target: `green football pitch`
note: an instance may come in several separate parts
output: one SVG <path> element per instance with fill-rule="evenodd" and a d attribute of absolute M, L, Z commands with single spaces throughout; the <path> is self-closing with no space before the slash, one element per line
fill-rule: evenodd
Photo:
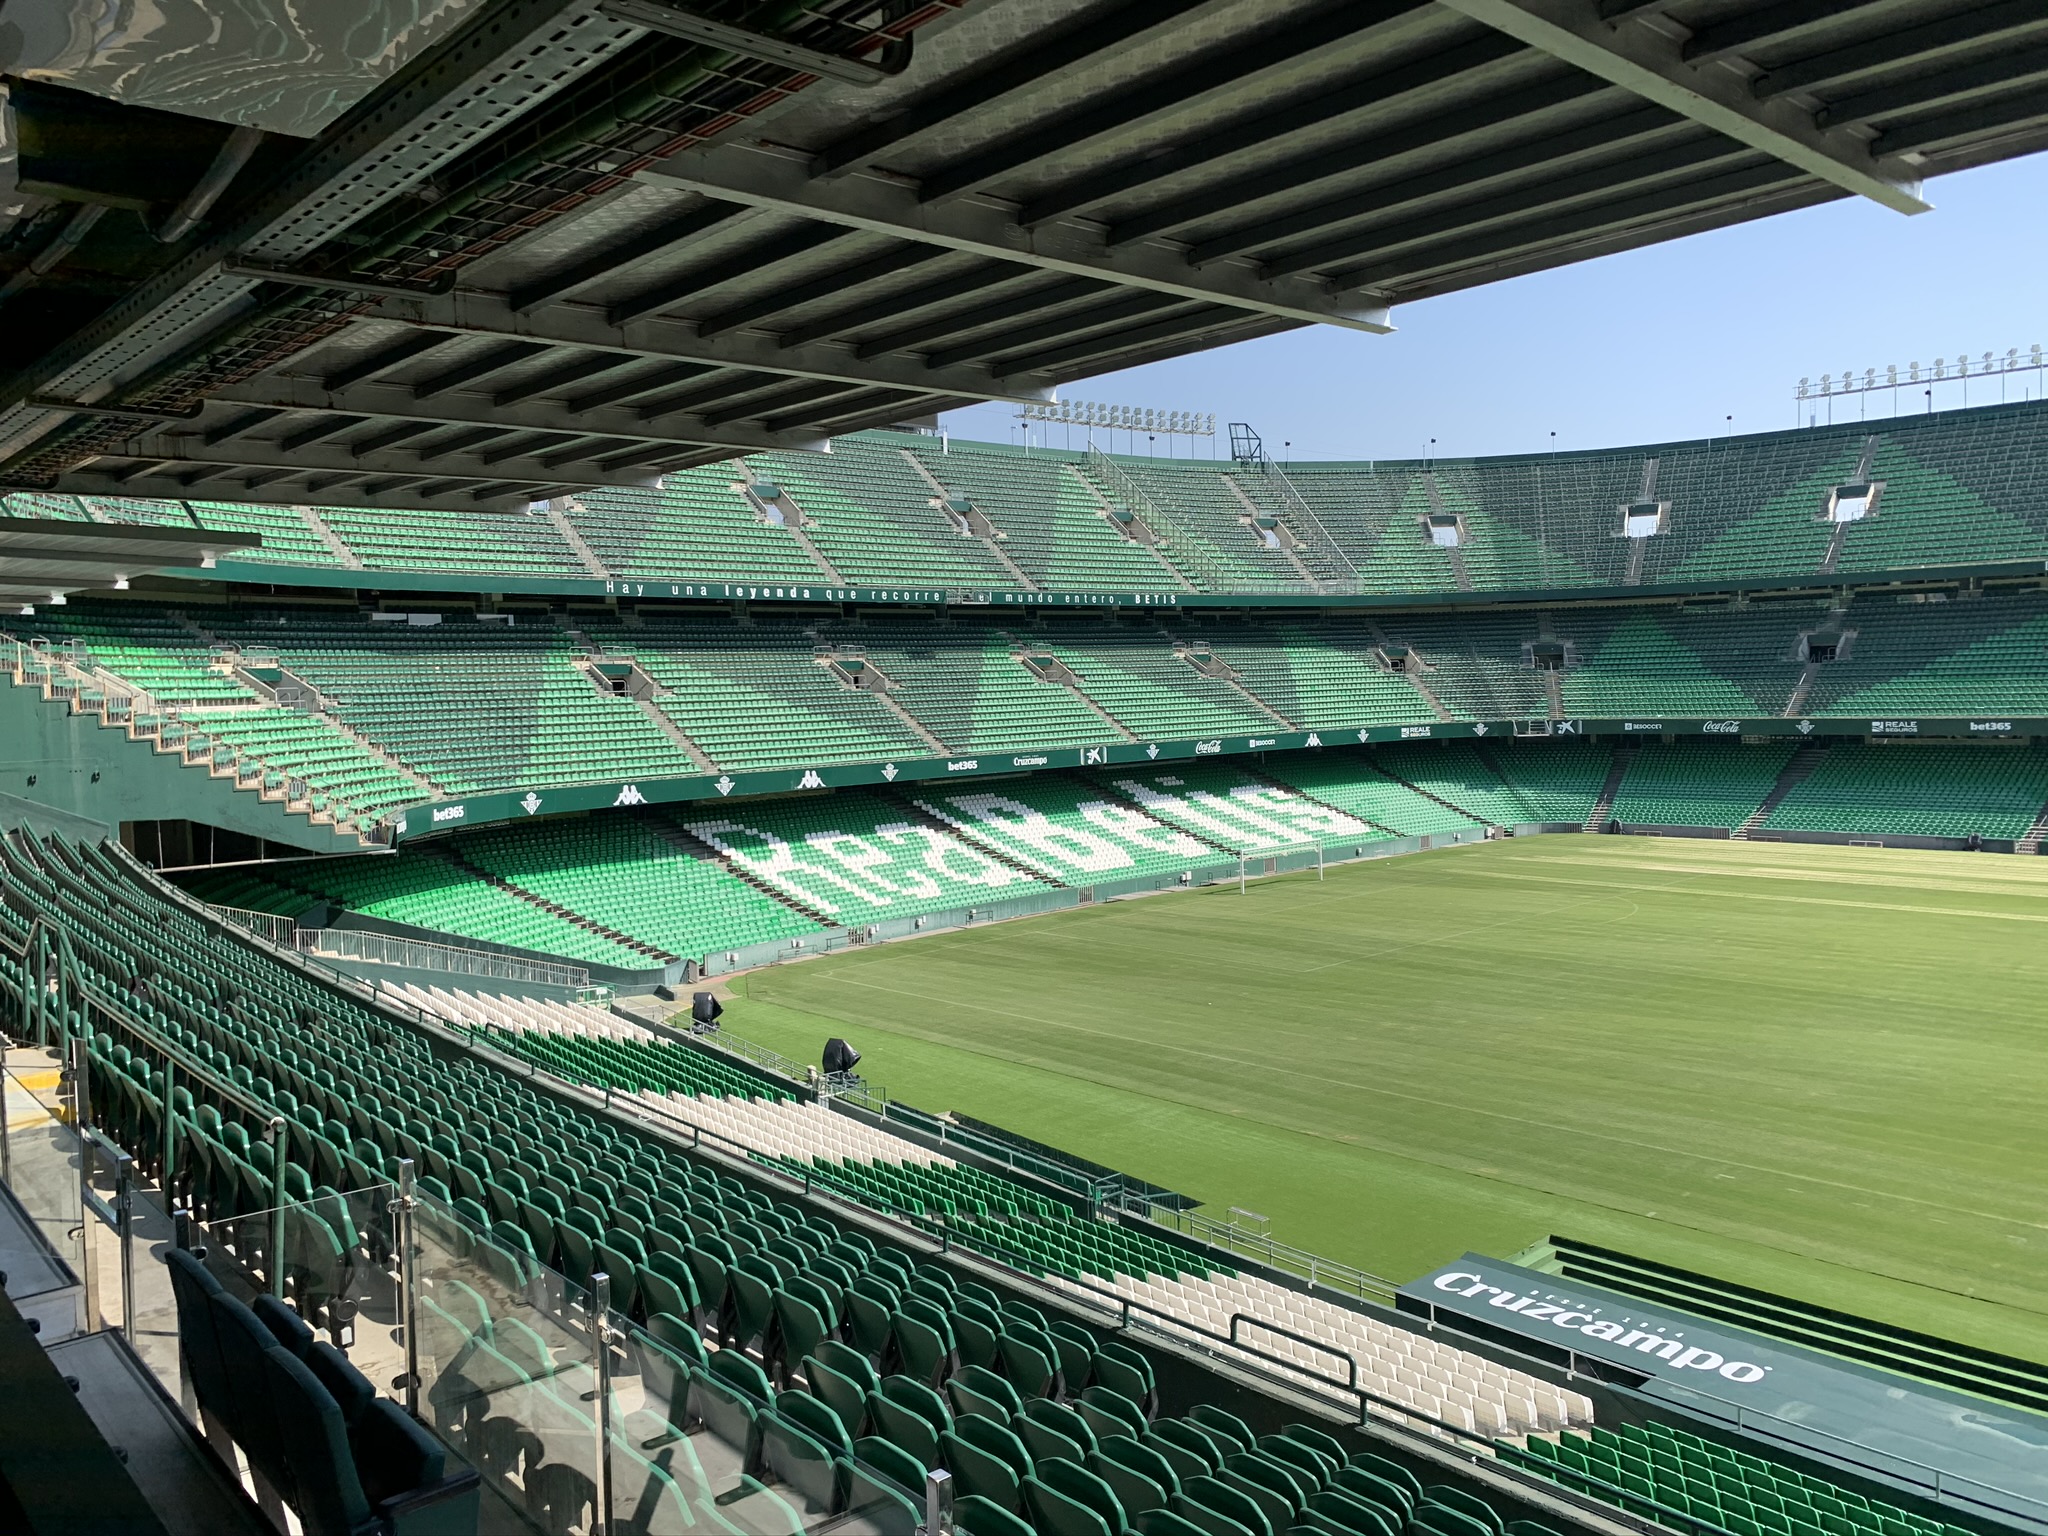
<path fill-rule="evenodd" d="M 732 1032 L 810 1061 L 833 1033 L 864 1050 L 863 1074 L 898 1100 L 984 1119 L 1197 1198 L 1218 1214 L 1232 1205 L 1268 1216 L 1274 1237 L 1402 1281 L 1468 1249 L 1506 1257 L 1556 1232 L 2013 1353 L 2048 1356 L 2048 860 L 1791 845 L 1553 835 L 1360 863 L 1253 883 L 1107 904 L 770 968 L 740 979 L 726 1022 Z"/>

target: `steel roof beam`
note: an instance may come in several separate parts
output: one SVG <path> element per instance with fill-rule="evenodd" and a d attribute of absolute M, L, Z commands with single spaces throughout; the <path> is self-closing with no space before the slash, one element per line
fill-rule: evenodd
<path fill-rule="evenodd" d="M 1757 100 L 1744 80 L 1732 70 L 1713 65 L 1695 69 L 1681 61 L 1681 44 L 1654 28 L 1635 22 L 1608 23 L 1600 19 L 1596 0 L 1441 0 L 1442 4 L 1846 191 L 1911 215 L 1931 207 L 1919 196 L 1920 174 L 1910 166 L 1876 159 L 1864 139 L 1816 126 L 1811 113 L 1786 100 Z"/>
<path fill-rule="evenodd" d="M 2038 0 L 2006 0 L 1977 10 L 1894 31 L 1875 39 L 1831 49 L 1768 70 L 1751 81 L 1751 94 L 1761 102 L 1946 51 L 1991 41 L 2048 24 L 2048 18 Z"/>
<path fill-rule="evenodd" d="M 513 308 L 505 293 L 460 289 L 446 297 L 381 301 L 375 317 L 448 333 L 522 338 L 506 347 L 504 364 L 482 367 L 497 353 L 450 371 L 452 378 L 473 367 L 489 372 L 547 347 L 575 347 L 610 353 L 622 364 L 637 358 L 714 364 L 720 367 L 855 385 L 954 394 L 969 398 L 1023 403 L 1048 398 L 1051 387 L 1003 381 L 980 369 L 933 370 L 909 361 L 859 360 L 844 346 L 785 346 L 763 336 L 732 332 L 705 340 L 690 321 L 656 317 L 617 325 L 599 306 L 577 303 L 551 304 L 521 313 Z M 526 352 L 514 355 L 510 346 L 524 346 Z"/>
<path fill-rule="evenodd" d="M 676 364 L 616 381 L 602 388 L 570 398 L 566 402 L 569 409 L 577 413 L 620 404 L 635 398 L 671 388 L 680 383 L 719 371 L 700 364 Z"/>
<path fill-rule="evenodd" d="M 1859 122 L 1936 105 L 1949 105 L 1965 98 L 2028 82 L 2048 74 L 2048 45 L 2019 49 L 2010 48 L 1969 64 L 1868 89 L 1824 103 L 1815 117 L 1822 126 Z"/>
<path fill-rule="evenodd" d="M 946 202 L 977 190 L 1037 160 L 1071 152 L 1112 134 L 1130 132 L 1163 117 L 1187 113 L 1218 93 L 1242 88 L 1251 77 L 1304 59 L 1421 9 L 1418 0 L 1354 0 L 1267 35 L 1236 39 L 1187 65 L 1090 101 L 1077 110 L 1016 133 L 920 177 L 919 199 L 928 203 Z"/>
<path fill-rule="evenodd" d="M 673 277 L 608 306 L 608 320 L 617 327 L 658 314 L 678 304 L 741 278 L 749 277 L 848 237 L 848 231 L 827 226 L 807 225 L 783 232 L 770 240 L 732 252 L 698 270 Z"/>
<path fill-rule="evenodd" d="M 287 434 L 278 440 L 280 446 L 288 453 L 341 434 L 364 424 L 363 418 L 351 416 L 331 416 L 318 420 L 306 427 Z"/>
<path fill-rule="evenodd" d="M 536 401 L 498 407 L 489 397 L 463 392 L 447 393 L 430 402 L 419 402 L 404 386 L 376 381 L 330 396 L 317 379 L 294 375 L 268 375 L 223 389 L 214 398 L 223 402 L 281 404 L 294 409 L 329 410 L 453 426 L 473 426 L 596 434 L 668 444 L 681 449 L 704 446 L 744 451 L 813 448 L 820 442 L 814 435 L 715 427 L 688 413 L 636 411 L 611 407 L 577 412 Z"/>
<path fill-rule="evenodd" d="M 894 151 L 900 151 L 963 116 L 985 111 L 1004 98 L 1029 89 L 1041 89 L 1100 62 L 1104 55 L 1168 27 L 1181 26 L 1204 10 L 1221 9 L 1230 0 L 1131 0 L 1114 10 L 1054 35 L 1033 37 L 982 69 L 907 102 L 883 121 L 852 133 L 819 151 L 811 160 L 811 172 L 823 178 L 838 177 Z"/>
<path fill-rule="evenodd" d="M 1150 293 L 1114 295 L 1105 302 L 1086 309 L 1058 315 L 1034 324 L 1008 327 L 993 335 L 930 354 L 935 358 L 959 359 L 971 357 L 1014 356 L 1049 343 L 1072 340 L 1115 327 L 1151 320 L 1164 313 L 1188 307 L 1188 301 L 1175 301 Z"/>
<path fill-rule="evenodd" d="M 143 495 L 158 499 L 218 501 L 249 498 L 257 490 L 294 478 L 290 470 L 251 470 L 239 474 L 224 466 L 199 466 L 194 473 L 173 473 L 161 466 L 142 466 L 147 472 L 125 482 L 102 469 L 102 460 L 59 475 L 57 483 L 65 495 Z M 382 509 L 472 511 L 477 508 L 467 486 L 458 487 L 414 474 L 392 478 L 380 489 L 376 483 L 332 486 L 323 497 L 324 504 Z"/>
<path fill-rule="evenodd" d="M 1754 154 L 1719 137 L 1695 137 L 1688 141 L 1568 175 L 1550 177 L 1515 190 L 1472 199 L 1398 223 L 1364 229 L 1323 244 L 1272 258 L 1269 265 L 1283 271 L 1326 269 L 1356 263 L 1362 255 L 1374 256 L 1425 240 L 1439 239 L 1448 234 L 1500 224 L 1537 212 L 1604 196 L 1614 197 L 1645 183 L 1698 174 L 1727 161 Z"/>
<path fill-rule="evenodd" d="M 1782 0 L 1695 30 L 1681 47 L 1681 59 L 1690 65 L 1741 53 L 1760 43 L 1771 43 L 1859 11 L 1885 4 L 1888 0 Z"/>
<path fill-rule="evenodd" d="M 550 349 L 545 343 L 514 341 L 490 348 L 444 371 L 412 384 L 410 390 L 415 399 L 426 401 L 444 393 L 461 389 L 484 378 L 541 355 Z"/>
<path fill-rule="evenodd" d="M 1114 245 L 1168 233 L 1203 219 L 1238 214 L 1260 223 L 1250 204 L 1370 169 L 1393 159 L 1423 151 L 1438 151 L 1451 141 L 1512 124 L 1610 92 L 1612 87 L 1579 74 L 1561 71 L 1555 77 L 1442 110 L 1387 132 L 1261 168 L 1114 223 L 1107 239 Z"/>
<path fill-rule="evenodd" d="M 1098 283 L 1087 279 L 1069 279 L 1046 286 L 1041 286 L 1005 299 L 984 302 L 967 311 L 931 318 L 859 344 L 855 349 L 858 356 L 869 357 L 910 350 L 929 342 L 1003 324 L 1059 306 L 1101 297 L 1111 292 Z M 932 363 L 934 355 L 927 353 L 927 361 Z"/>
<path fill-rule="evenodd" d="M 915 192 L 888 179 L 861 178 L 832 182 L 812 180 L 804 166 L 768 153 L 699 149 L 674 156 L 640 173 L 643 179 L 806 216 L 825 222 L 966 252 L 990 259 L 1095 279 L 1124 288 L 1143 289 L 1297 321 L 1382 333 L 1393 329 L 1384 305 L 1365 298 L 1347 302 L 1321 284 L 1294 279 L 1270 281 L 1243 267 L 1195 272 L 1174 248 L 1148 246 L 1109 247 L 1097 226 L 1063 221 L 1025 230 L 1008 211 L 975 199 L 935 208 L 919 204 Z M 912 385 L 927 391 L 955 393 L 934 373 Z"/>
<path fill-rule="evenodd" d="M 2037 127 L 2048 120 L 2048 91 L 2036 90 L 2017 97 L 2006 97 L 1979 105 L 1963 107 L 1887 129 L 1876 140 L 1887 152 L 1901 153 L 1935 148 L 1953 140 L 1999 130 Z"/>
<path fill-rule="evenodd" d="M 1334 89 L 1259 116 L 1230 122 L 1213 132 L 1189 136 L 1152 152 L 1132 157 L 1037 194 L 1020 209 L 1019 222 L 1029 228 L 1071 214 L 1170 177 L 1240 153 L 1259 144 L 1272 144 L 1294 133 L 1325 128 L 1334 119 L 1384 106 L 1402 95 L 1435 87 L 1525 51 L 1512 38 L 1488 33 L 1432 56 L 1374 72 Z M 1467 110 L 1483 116 L 1488 104 L 1476 101 Z M 1354 169 L 1359 163 L 1355 156 L 1336 169 Z M 1333 155 L 1350 153 L 1341 147 Z"/>
<path fill-rule="evenodd" d="M 1225 328 L 1235 328 L 1259 317 L 1212 308 L 1176 314 L 1119 332 L 1107 332 L 1097 337 L 1065 343 L 1015 360 L 1013 365 L 1024 368 L 1077 368 L 1103 359 L 1120 358 L 1137 350 L 1181 341 Z"/>
<path fill-rule="evenodd" d="M 361 455 L 340 444 L 323 444 L 294 449 L 282 443 L 242 442 L 230 448 L 210 449 L 181 434 L 153 433 L 123 444 L 120 453 L 172 462 L 232 468 L 273 469 L 299 473 L 319 472 L 373 475 L 416 474 L 429 465 L 438 479 L 559 479 L 595 483 L 607 476 L 603 465 L 585 457 L 559 454 L 551 460 L 535 452 L 484 455 L 476 451 L 480 444 L 459 441 L 430 453 L 413 454 L 401 449 Z"/>
<path fill-rule="evenodd" d="M 499 405 L 509 405 L 532 399 L 555 395 L 573 385 L 636 363 L 640 359 L 604 354 L 575 358 L 554 368 L 546 369 L 522 382 L 493 393 L 493 402 Z"/>
<path fill-rule="evenodd" d="M 1197 242 L 1189 247 L 1189 260 L 1197 265 L 1255 250 L 1276 250 L 1285 244 L 1373 216 L 1389 213 L 1405 204 L 1448 193 L 1475 192 L 1487 182 L 1541 168 L 1553 176 L 1561 173 L 1565 161 L 1606 149 L 1621 150 L 1645 138 L 1685 126 L 1683 121 L 1660 108 L 1638 105 L 1622 114 L 1549 135 L 1532 137 L 1495 151 L 1389 183 L 1375 184 L 1354 194 L 1294 212 L 1275 214 Z"/>
<path fill-rule="evenodd" d="M 1019 267 L 992 268 L 984 264 L 970 271 L 930 281 L 906 293 L 896 293 L 792 327 L 778 337 L 781 346 L 796 347 L 837 337 L 867 326 L 903 318 L 914 313 L 1034 276 L 1032 269 Z M 934 249 L 931 259 L 944 259 L 956 253 Z M 856 349 L 856 355 L 863 355 L 866 346 Z"/>
<path fill-rule="evenodd" d="M 345 364 L 327 378 L 327 385 L 333 389 L 344 389 L 354 384 L 366 381 L 405 364 L 447 343 L 448 338 L 429 334 L 409 334 L 395 342 Z"/>
<path fill-rule="evenodd" d="M 780 287 L 755 299 L 743 301 L 696 322 L 699 336 L 708 339 L 881 279 L 897 276 L 945 259 L 949 253 L 928 248 L 895 248 L 860 264 L 824 274 L 808 281 Z M 797 344 L 784 335 L 779 344 Z"/>
<path fill-rule="evenodd" d="M 1666 218 L 1686 220 L 1717 200 L 1764 198 L 1797 182 L 1798 172 L 1777 161 L 1639 193 L 1607 204 L 1542 215 L 1536 219 L 1459 238 L 1447 244 L 1425 244 L 1404 253 L 1368 259 L 1358 272 L 1373 281 L 1402 287 L 1408 278 L 1477 260 L 1498 261 L 1514 253 L 1561 242 L 1592 243 L 1610 231 Z"/>
<path fill-rule="evenodd" d="M 507 297 L 514 308 L 522 311 L 566 297 L 605 278 L 614 277 L 677 246 L 709 234 L 725 223 L 756 217 L 757 211 L 714 201 L 664 221 L 638 233 L 607 241 L 600 251 L 573 264 L 515 287 Z"/>

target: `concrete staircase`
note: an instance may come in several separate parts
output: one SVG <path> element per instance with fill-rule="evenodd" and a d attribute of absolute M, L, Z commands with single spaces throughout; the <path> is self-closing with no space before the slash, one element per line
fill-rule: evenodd
<path fill-rule="evenodd" d="M 1279 550 L 1294 568 L 1309 592 L 1321 594 L 1324 590 L 1324 584 L 1301 559 L 1292 543 L 1283 539 Z M 1223 475 L 1223 482 L 1250 516 L 1275 516 L 1269 510 L 1262 507 L 1247 493 L 1234 476 Z"/>
<path fill-rule="evenodd" d="M 364 570 L 364 563 L 323 518 L 316 508 L 309 505 L 297 505 L 294 509 L 310 532 L 348 569 Z"/>
<path fill-rule="evenodd" d="M 983 521 L 988 531 L 973 535 L 1019 586 L 1028 591 L 1040 591 L 1042 587 L 1018 566 L 1003 547 L 1001 533 L 984 516 Z M 911 469 L 933 490 L 935 496 L 942 500 L 952 494 L 930 471 L 919 457 L 907 449 L 898 449 Z"/>
<path fill-rule="evenodd" d="M 1452 713 L 1443 706 L 1427 682 L 1425 673 L 1418 671 L 1404 671 L 1400 674 L 1415 690 L 1437 719 L 1448 722 L 1454 719 Z M 1367 619 L 1368 628 L 1375 641 L 1383 646 L 1394 644 L 1380 627 Z"/>
<path fill-rule="evenodd" d="M 655 704 L 657 684 L 633 663 L 636 676 L 644 680 L 645 688 L 631 689 L 622 695 L 613 691 L 597 669 L 598 662 L 611 659 L 579 629 L 567 628 L 563 631 L 583 652 L 579 664 L 594 686 L 614 697 L 624 697 L 636 706 L 645 718 L 680 749 L 701 772 L 712 773 L 720 770 L 704 750 Z M 632 658 L 617 658 L 628 662 Z"/>
<path fill-rule="evenodd" d="M 784 529 L 815 564 L 831 584 L 842 586 L 849 584 L 810 538 L 803 528 L 805 516 L 785 487 L 780 498 L 791 515 L 785 518 Z M 747 460 L 740 458 L 734 461 L 750 486 L 758 478 Z"/>
<path fill-rule="evenodd" d="M 1820 574 L 1830 574 L 1836 570 L 1845 543 L 1846 533 L 1851 524 L 1837 521 L 1832 530 L 1829 545 L 1818 569 Z M 1880 439 L 1874 434 L 1866 439 L 1850 483 L 1867 483 L 1869 478 Z"/>
<path fill-rule="evenodd" d="M 1826 759 L 1829 749 L 1828 744 L 1808 743 L 1800 748 L 1788 762 L 1760 805 L 1731 834 L 1731 840 L 1743 841 L 1750 840 L 1773 810 Z"/>
<path fill-rule="evenodd" d="M 1017 660 L 1042 681 L 1066 689 L 1113 732 L 1123 740 L 1135 742 L 1141 739 L 1086 692 L 1082 679 L 1062 661 L 1048 656 L 1046 665 L 1034 665 L 1028 656 L 1037 653 L 1026 635 L 1011 635 L 1012 644 L 1018 647 Z"/>
<path fill-rule="evenodd" d="M 1143 550 L 1154 560 L 1168 584 L 1180 590 L 1191 592 L 1199 590 L 1195 583 L 1176 567 L 1162 549 L 1155 544 L 1133 539 L 1131 543 Z M 1062 473 L 1070 474 L 1102 511 L 1106 520 L 1109 516 L 1111 504 L 1101 487 L 1087 475 L 1080 473 L 1071 466 L 1063 466 Z"/>
<path fill-rule="evenodd" d="M 566 515 L 575 498 L 559 497 L 546 501 L 546 519 L 589 571 L 598 578 L 609 579 L 612 575 Z"/>
<path fill-rule="evenodd" d="M 1462 547 L 1454 546 L 1448 550 L 1457 588 L 1461 591 L 1472 591 L 1473 585 L 1464 558 Z M 1442 514 L 1444 510 L 1441 494 L 1434 471 L 1425 471 L 1423 481 L 1426 495 L 1433 513 Z"/>
<path fill-rule="evenodd" d="M 1616 795 L 1635 752 L 1635 744 L 1623 742 L 1615 747 L 1609 769 L 1593 807 L 1582 827 L 1582 831 L 1590 833 L 1598 832 L 1609 818 Z"/>

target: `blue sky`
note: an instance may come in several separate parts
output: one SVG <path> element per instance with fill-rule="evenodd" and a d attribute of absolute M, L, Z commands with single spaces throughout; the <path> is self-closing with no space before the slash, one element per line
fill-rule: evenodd
<path fill-rule="evenodd" d="M 1204 412 L 1254 425 L 1276 457 L 1350 459 L 1422 456 L 1434 436 L 1438 457 L 1517 452 L 1579 448 L 1696 437 L 1724 432 L 1774 430 L 1795 425 L 1793 393 L 1800 377 L 1900 364 L 2048 344 L 2048 154 L 1930 181 L 1931 213 L 1908 218 L 1863 200 L 1848 200 L 1396 308 L 1397 334 L 1382 337 L 1318 327 L 1070 384 L 1062 397 Z M 948 413 L 944 422 L 958 436 L 1019 442 L 1012 407 L 989 405 Z M 2008 380 L 2009 398 L 2039 391 L 2031 372 Z M 1995 381 L 1971 385 L 1972 405 L 1997 399 Z M 1939 408 L 1964 403 L 1952 383 L 1936 395 Z M 1889 413 L 1889 397 L 1871 396 L 1870 413 Z"/>

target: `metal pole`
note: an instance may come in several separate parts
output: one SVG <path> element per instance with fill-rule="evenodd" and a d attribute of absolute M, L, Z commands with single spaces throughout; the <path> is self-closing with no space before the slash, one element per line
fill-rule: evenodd
<path fill-rule="evenodd" d="M 71 1071 L 73 1126 L 77 1136 L 79 1168 L 79 1239 L 80 1265 L 84 1289 L 87 1328 L 96 1331 L 99 1321 L 97 1274 L 93 1258 L 94 1243 L 89 1223 L 94 1147 L 89 1133 L 90 1109 L 88 1042 L 82 1037 L 70 1040 L 66 1052 Z"/>
<path fill-rule="evenodd" d="M 10 1081 L 6 1057 L 8 1038 L 4 1031 L 0 1031 L 0 1182 L 12 1187 L 11 1168 L 11 1153 L 8 1135 L 8 1119 L 5 1106 L 6 1084 Z"/>
<path fill-rule="evenodd" d="M 134 1225 L 132 1195 L 134 1158 L 124 1153 L 116 1162 L 116 1206 L 121 1285 L 122 1325 L 124 1336 L 132 1345 L 135 1339 L 135 1290 L 133 1256 Z"/>
<path fill-rule="evenodd" d="M 925 1490 L 925 1536 L 951 1536 L 954 1531 L 954 1496 L 952 1475 L 944 1469 L 934 1469 L 928 1472 Z"/>
<path fill-rule="evenodd" d="M 415 1164 L 411 1158 L 403 1158 L 398 1161 L 397 1194 L 386 1207 L 395 1218 L 394 1238 L 399 1258 L 399 1309 L 405 1356 L 405 1369 L 402 1383 L 405 1405 L 410 1414 L 418 1415 L 420 1384 L 417 1317 L 417 1285 L 415 1267 L 414 1214 L 417 1204 L 415 1193 Z"/>
<path fill-rule="evenodd" d="M 163 1125 L 159 1185 L 168 1206 L 175 1185 L 176 1169 L 176 1114 L 175 1110 L 176 1070 L 174 1060 L 165 1056 L 162 1085 Z"/>
<path fill-rule="evenodd" d="M 595 1474 L 595 1518 L 591 1536 L 610 1536 L 613 1531 L 613 1494 L 609 1455 L 611 1440 L 610 1322 L 611 1286 L 608 1273 L 600 1271 L 591 1276 L 591 1314 L 597 1401 L 596 1423 L 597 1447 Z"/>
<path fill-rule="evenodd" d="M 269 1288 L 271 1294 L 281 1299 L 284 1294 L 285 1267 L 284 1263 L 286 1186 L 289 1144 L 287 1122 L 282 1116 L 275 1116 L 269 1123 L 265 1136 L 273 1148 L 273 1206 L 270 1219 Z"/>

